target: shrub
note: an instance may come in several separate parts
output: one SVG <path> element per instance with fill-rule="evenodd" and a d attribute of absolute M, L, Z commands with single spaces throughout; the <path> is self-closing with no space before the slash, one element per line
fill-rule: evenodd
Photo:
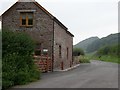
<path fill-rule="evenodd" d="M 39 72 L 34 64 L 34 63 L 33 59 L 32 54 L 34 51 L 35 44 L 34 43 L 32 39 L 27 34 L 20 32 L 15 32 L 8 30 L 4 30 L 6 29 L 2 30 L 2 58 L 3 56 L 2 61 L 2 73 L 3 71 L 2 76 L 2 87 L 3 89 L 13 86 L 13 85 L 24 84 L 31 81 L 39 79 L 40 72 Z"/>
<path fill-rule="evenodd" d="M 90 63 L 90 61 L 87 57 L 81 56 L 80 55 L 79 62 L 82 63 Z"/>
<path fill-rule="evenodd" d="M 79 56 L 74 56 L 74 63 L 78 64 L 81 63 L 90 63 L 90 58 L 86 56 L 81 55 Z"/>

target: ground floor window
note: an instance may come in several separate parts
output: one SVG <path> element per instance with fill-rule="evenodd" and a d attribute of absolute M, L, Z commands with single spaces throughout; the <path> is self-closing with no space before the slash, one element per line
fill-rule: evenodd
<path fill-rule="evenodd" d="M 67 58 L 68 60 L 69 51 L 68 46 L 67 49 Z"/>
<path fill-rule="evenodd" d="M 59 58 L 61 58 L 61 45 L 59 45 Z"/>
<path fill-rule="evenodd" d="M 41 54 L 41 43 L 37 43 L 39 44 L 36 44 L 35 51 L 35 55 L 40 56 Z"/>
<path fill-rule="evenodd" d="M 41 54 L 41 50 L 35 50 L 35 54 L 36 56 L 40 56 Z"/>

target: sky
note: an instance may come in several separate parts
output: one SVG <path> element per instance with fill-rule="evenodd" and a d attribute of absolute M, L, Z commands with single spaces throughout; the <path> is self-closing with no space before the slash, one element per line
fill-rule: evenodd
<path fill-rule="evenodd" d="M 117 33 L 118 31 L 118 1 L 120 0 L 35 0 L 40 4 L 53 15 L 63 23 L 74 36 L 73 43 L 74 45 L 81 41 L 90 37 L 98 36 L 100 38 L 104 37 L 110 34 Z M 0 3 L 0 16 L 5 11 L 17 1 L 19 0 L 1 0 Z"/>

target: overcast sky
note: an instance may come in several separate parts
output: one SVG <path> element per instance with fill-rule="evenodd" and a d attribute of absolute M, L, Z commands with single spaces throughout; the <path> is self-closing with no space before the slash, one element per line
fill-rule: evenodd
<path fill-rule="evenodd" d="M 118 1 L 120 0 L 36 0 L 36 1 L 49 11 L 49 12 L 60 20 L 69 30 L 75 36 L 74 39 L 73 44 L 79 43 L 78 42 L 90 37 L 94 36 L 98 36 L 99 38 L 104 37 L 112 33 L 117 33 L 118 31 Z M 18 0 L 1 0 L 0 3 L 0 15 L 5 11 Z"/>

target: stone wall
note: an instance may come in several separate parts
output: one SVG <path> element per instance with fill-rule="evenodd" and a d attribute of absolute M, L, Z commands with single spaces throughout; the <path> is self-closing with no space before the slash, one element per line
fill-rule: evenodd
<path fill-rule="evenodd" d="M 70 62 L 72 62 L 72 50 L 73 40 L 72 36 L 71 36 L 68 34 L 67 34 L 65 29 L 64 29 L 59 25 L 55 22 L 54 23 L 54 67 L 58 69 L 61 69 L 61 62 L 63 62 L 63 67 L 64 69 L 70 67 Z M 61 58 L 59 55 L 59 46 L 61 46 Z M 68 58 L 67 55 L 67 47 L 68 49 Z"/>
<path fill-rule="evenodd" d="M 48 53 L 49 57 L 51 57 L 54 62 L 54 68 L 62 69 L 61 68 L 61 62 L 63 62 L 63 65 L 64 69 L 70 67 L 70 62 L 72 62 L 72 51 L 73 39 L 71 35 L 69 34 L 68 33 L 62 26 L 58 24 L 59 21 L 57 22 L 52 19 L 54 18 L 52 18 L 41 9 L 35 4 L 32 2 L 18 2 L 12 6 L 9 10 L 2 15 L 2 28 L 8 28 L 14 31 L 21 31 L 27 33 L 32 37 L 35 42 L 40 43 L 41 43 L 41 50 L 46 49 L 48 49 Z M 20 11 L 22 10 L 30 10 L 34 11 L 33 26 L 31 27 L 26 27 L 20 26 Z M 59 56 L 59 44 L 61 47 L 61 59 Z M 67 54 L 67 47 L 68 49 L 68 57 Z"/>
<path fill-rule="evenodd" d="M 5 27 L 6 27 L 12 30 L 17 31 L 22 31 L 28 33 L 37 43 L 41 43 L 41 49 L 48 49 L 48 52 L 49 56 L 53 57 L 52 56 L 53 37 L 53 20 L 44 12 L 37 6 L 32 2 L 17 2 L 9 11 L 5 12 L 3 16 L 2 17 L 2 28 Z M 33 27 L 26 27 L 20 26 L 20 13 L 19 11 L 21 10 L 34 10 L 34 14 L 33 12 L 34 16 Z"/>

